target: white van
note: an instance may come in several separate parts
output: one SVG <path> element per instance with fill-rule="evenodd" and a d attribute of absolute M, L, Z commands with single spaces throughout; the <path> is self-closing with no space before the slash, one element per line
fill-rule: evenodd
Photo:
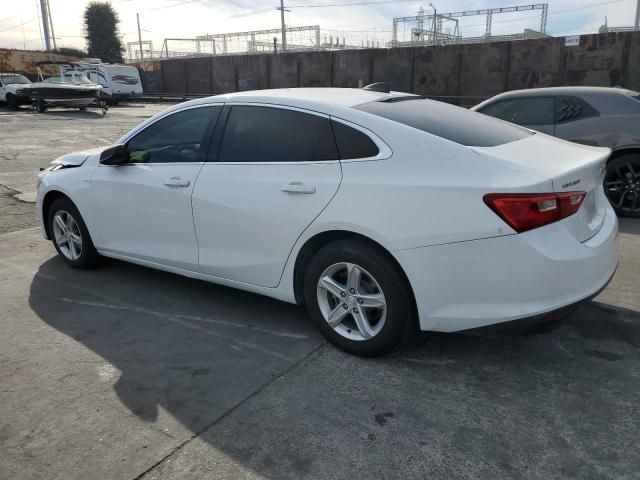
<path fill-rule="evenodd" d="M 93 59 L 89 59 L 88 63 L 83 62 L 77 64 L 79 69 L 85 72 L 89 79 L 103 86 L 102 97 L 110 104 L 116 104 L 121 100 L 131 99 L 144 93 L 138 69 L 132 66 L 102 63 L 97 58 L 95 64 Z"/>

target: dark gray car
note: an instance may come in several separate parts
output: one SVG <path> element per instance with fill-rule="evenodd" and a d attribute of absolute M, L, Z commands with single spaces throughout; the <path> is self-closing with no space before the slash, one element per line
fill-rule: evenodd
<path fill-rule="evenodd" d="M 638 92 L 617 88 L 589 87 L 554 87 L 506 92 L 480 103 L 473 110 L 567 140 L 588 145 L 609 147 L 614 151 L 608 161 L 604 184 L 605 191 L 617 213 L 625 216 L 640 217 L 640 96 Z"/>

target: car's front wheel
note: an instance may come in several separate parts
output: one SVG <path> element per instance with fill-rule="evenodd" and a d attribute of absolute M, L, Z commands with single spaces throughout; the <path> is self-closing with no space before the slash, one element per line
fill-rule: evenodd
<path fill-rule="evenodd" d="M 305 274 L 304 293 L 305 304 L 311 317 L 327 340 L 343 350 L 360 356 L 377 356 L 388 352 L 411 337 L 416 325 L 413 299 L 406 280 L 396 264 L 382 250 L 367 242 L 351 240 L 334 242 L 323 248 L 312 258 Z"/>
<path fill-rule="evenodd" d="M 19 107 L 19 103 L 15 96 L 11 94 L 7 94 L 6 97 L 7 105 L 9 109 L 13 110 L 17 110 Z"/>
<path fill-rule="evenodd" d="M 35 103 L 36 111 L 39 113 L 45 113 L 47 110 L 47 106 L 44 100 L 42 99 L 38 99 Z"/>
<path fill-rule="evenodd" d="M 619 216 L 640 217 L 640 155 L 632 153 L 627 153 L 615 158 L 608 163 L 604 183 L 605 192 L 611 203 L 614 209 Z"/>
<path fill-rule="evenodd" d="M 48 212 L 48 223 L 50 236 L 58 253 L 67 264 L 75 268 L 86 269 L 96 266 L 99 260 L 99 255 L 94 246 L 86 226 L 76 206 L 68 198 L 59 198 L 53 202 Z"/>

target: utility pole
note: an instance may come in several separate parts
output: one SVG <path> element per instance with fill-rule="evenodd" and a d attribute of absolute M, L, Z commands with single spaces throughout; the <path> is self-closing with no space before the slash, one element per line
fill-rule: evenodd
<path fill-rule="evenodd" d="M 428 5 L 434 10 L 433 21 L 432 45 L 436 45 L 436 41 L 437 15 L 437 11 L 435 6 L 431 3 Z"/>
<path fill-rule="evenodd" d="M 49 26 L 50 26 L 48 14 L 48 4 L 47 0 L 40 0 L 41 13 L 43 30 L 45 45 L 45 50 L 50 52 L 51 48 L 50 37 L 50 33 Z"/>
<path fill-rule="evenodd" d="M 49 0 L 46 1 L 47 5 L 47 10 L 49 22 L 50 23 L 51 37 L 53 44 L 54 49 L 57 49 L 55 34 L 54 30 L 52 17 L 51 13 Z"/>
<path fill-rule="evenodd" d="M 139 43 L 140 59 L 142 62 L 143 58 L 143 51 L 141 33 L 140 22 L 139 13 L 136 13 L 137 20 L 137 24 Z"/>
<path fill-rule="evenodd" d="M 285 15 L 284 0 L 280 0 L 280 7 L 277 8 L 280 10 L 281 16 L 282 42 L 281 49 L 284 52 L 286 49 L 286 38 L 285 19 Z"/>

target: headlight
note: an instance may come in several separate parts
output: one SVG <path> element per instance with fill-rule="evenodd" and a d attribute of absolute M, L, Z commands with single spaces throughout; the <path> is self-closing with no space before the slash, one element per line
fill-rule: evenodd
<path fill-rule="evenodd" d="M 20 95 L 24 92 L 23 91 L 22 89 L 17 89 L 15 93 L 17 94 L 15 95 Z"/>

